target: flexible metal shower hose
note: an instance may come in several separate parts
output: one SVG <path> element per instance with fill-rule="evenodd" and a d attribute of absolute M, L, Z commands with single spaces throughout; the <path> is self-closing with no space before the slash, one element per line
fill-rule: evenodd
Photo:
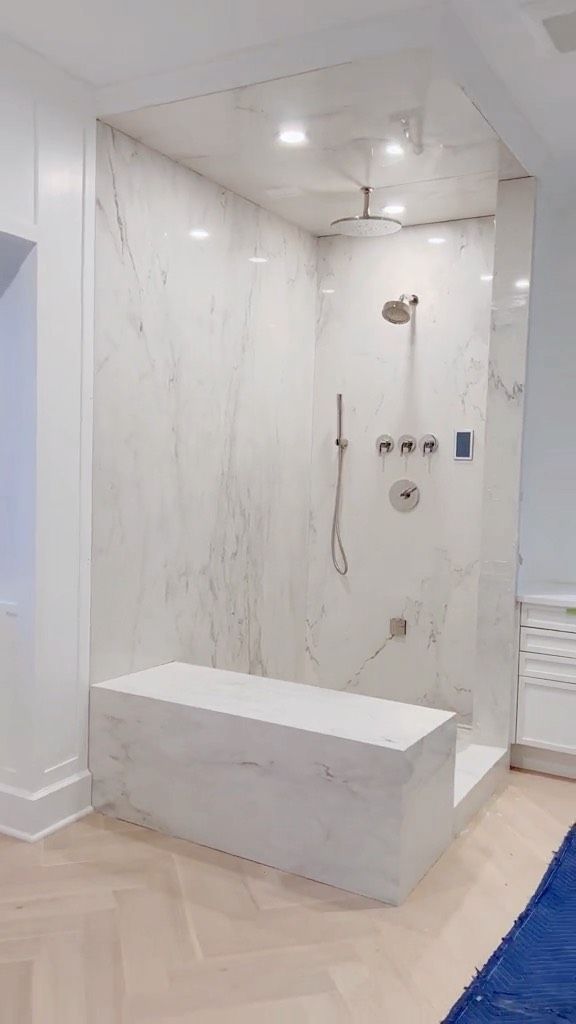
<path fill-rule="evenodd" d="M 339 439 L 338 444 L 338 458 L 337 481 L 332 525 L 331 540 L 332 559 L 334 567 L 341 576 L 345 576 L 348 572 L 348 562 L 345 550 L 343 544 L 340 531 L 340 513 L 342 490 L 342 480 L 344 452 L 348 442 L 342 443 Z"/>

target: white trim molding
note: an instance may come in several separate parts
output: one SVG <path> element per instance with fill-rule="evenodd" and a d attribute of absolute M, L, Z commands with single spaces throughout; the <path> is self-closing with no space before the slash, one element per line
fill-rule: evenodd
<path fill-rule="evenodd" d="M 567 754 L 555 751 L 542 749 L 522 744 L 513 744 L 511 752 L 511 767 L 572 779 L 576 779 L 576 757 L 572 754 Z"/>
<path fill-rule="evenodd" d="M 83 817 L 91 812 L 91 774 L 87 769 L 43 789 L 34 792 L 5 785 L 0 785 L 0 833 L 30 842 L 35 842 L 64 826 Z"/>
<path fill-rule="evenodd" d="M 95 122 L 91 90 L 12 41 L 0 38 L 1 92 L 9 96 L 15 114 L 2 127 L 2 143 L 11 159 L 0 162 L 0 226 L 35 244 L 3 297 L 4 342 L 27 353 L 8 380 L 25 414 L 26 433 L 8 422 L 19 442 L 18 463 L 26 482 L 25 494 L 13 485 L 19 528 L 10 578 L 4 581 L 5 614 L 0 619 L 3 660 L 0 675 L 0 832 L 34 841 L 90 811 L 91 796 L 87 757 L 90 589 L 92 381 L 94 288 Z"/>

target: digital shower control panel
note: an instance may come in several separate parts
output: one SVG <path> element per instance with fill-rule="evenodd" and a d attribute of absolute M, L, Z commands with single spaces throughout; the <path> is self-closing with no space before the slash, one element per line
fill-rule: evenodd
<path fill-rule="evenodd" d="M 455 430 L 454 453 L 454 459 L 458 461 L 470 461 L 473 459 L 474 437 L 474 430 Z"/>

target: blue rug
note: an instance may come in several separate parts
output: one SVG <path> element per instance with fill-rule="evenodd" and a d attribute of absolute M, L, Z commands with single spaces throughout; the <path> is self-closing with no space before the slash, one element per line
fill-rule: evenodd
<path fill-rule="evenodd" d="M 476 977 L 442 1024 L 576 1024 L 576 824 L 568 834 L 527 907 L 485 966 Z"/>

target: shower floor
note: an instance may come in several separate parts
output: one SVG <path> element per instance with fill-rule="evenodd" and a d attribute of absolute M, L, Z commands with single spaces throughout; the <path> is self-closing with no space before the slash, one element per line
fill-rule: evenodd
<path fill-rule="evenodd" d="M 459 833 L 490 797 L 504 783 L 509 765 L 509 752 L 507 748 L 484 745 L 473 742 L 471 728 L 459 724 L 457 731 L 454 798 L 455 818 L 455 832 Z"/>

